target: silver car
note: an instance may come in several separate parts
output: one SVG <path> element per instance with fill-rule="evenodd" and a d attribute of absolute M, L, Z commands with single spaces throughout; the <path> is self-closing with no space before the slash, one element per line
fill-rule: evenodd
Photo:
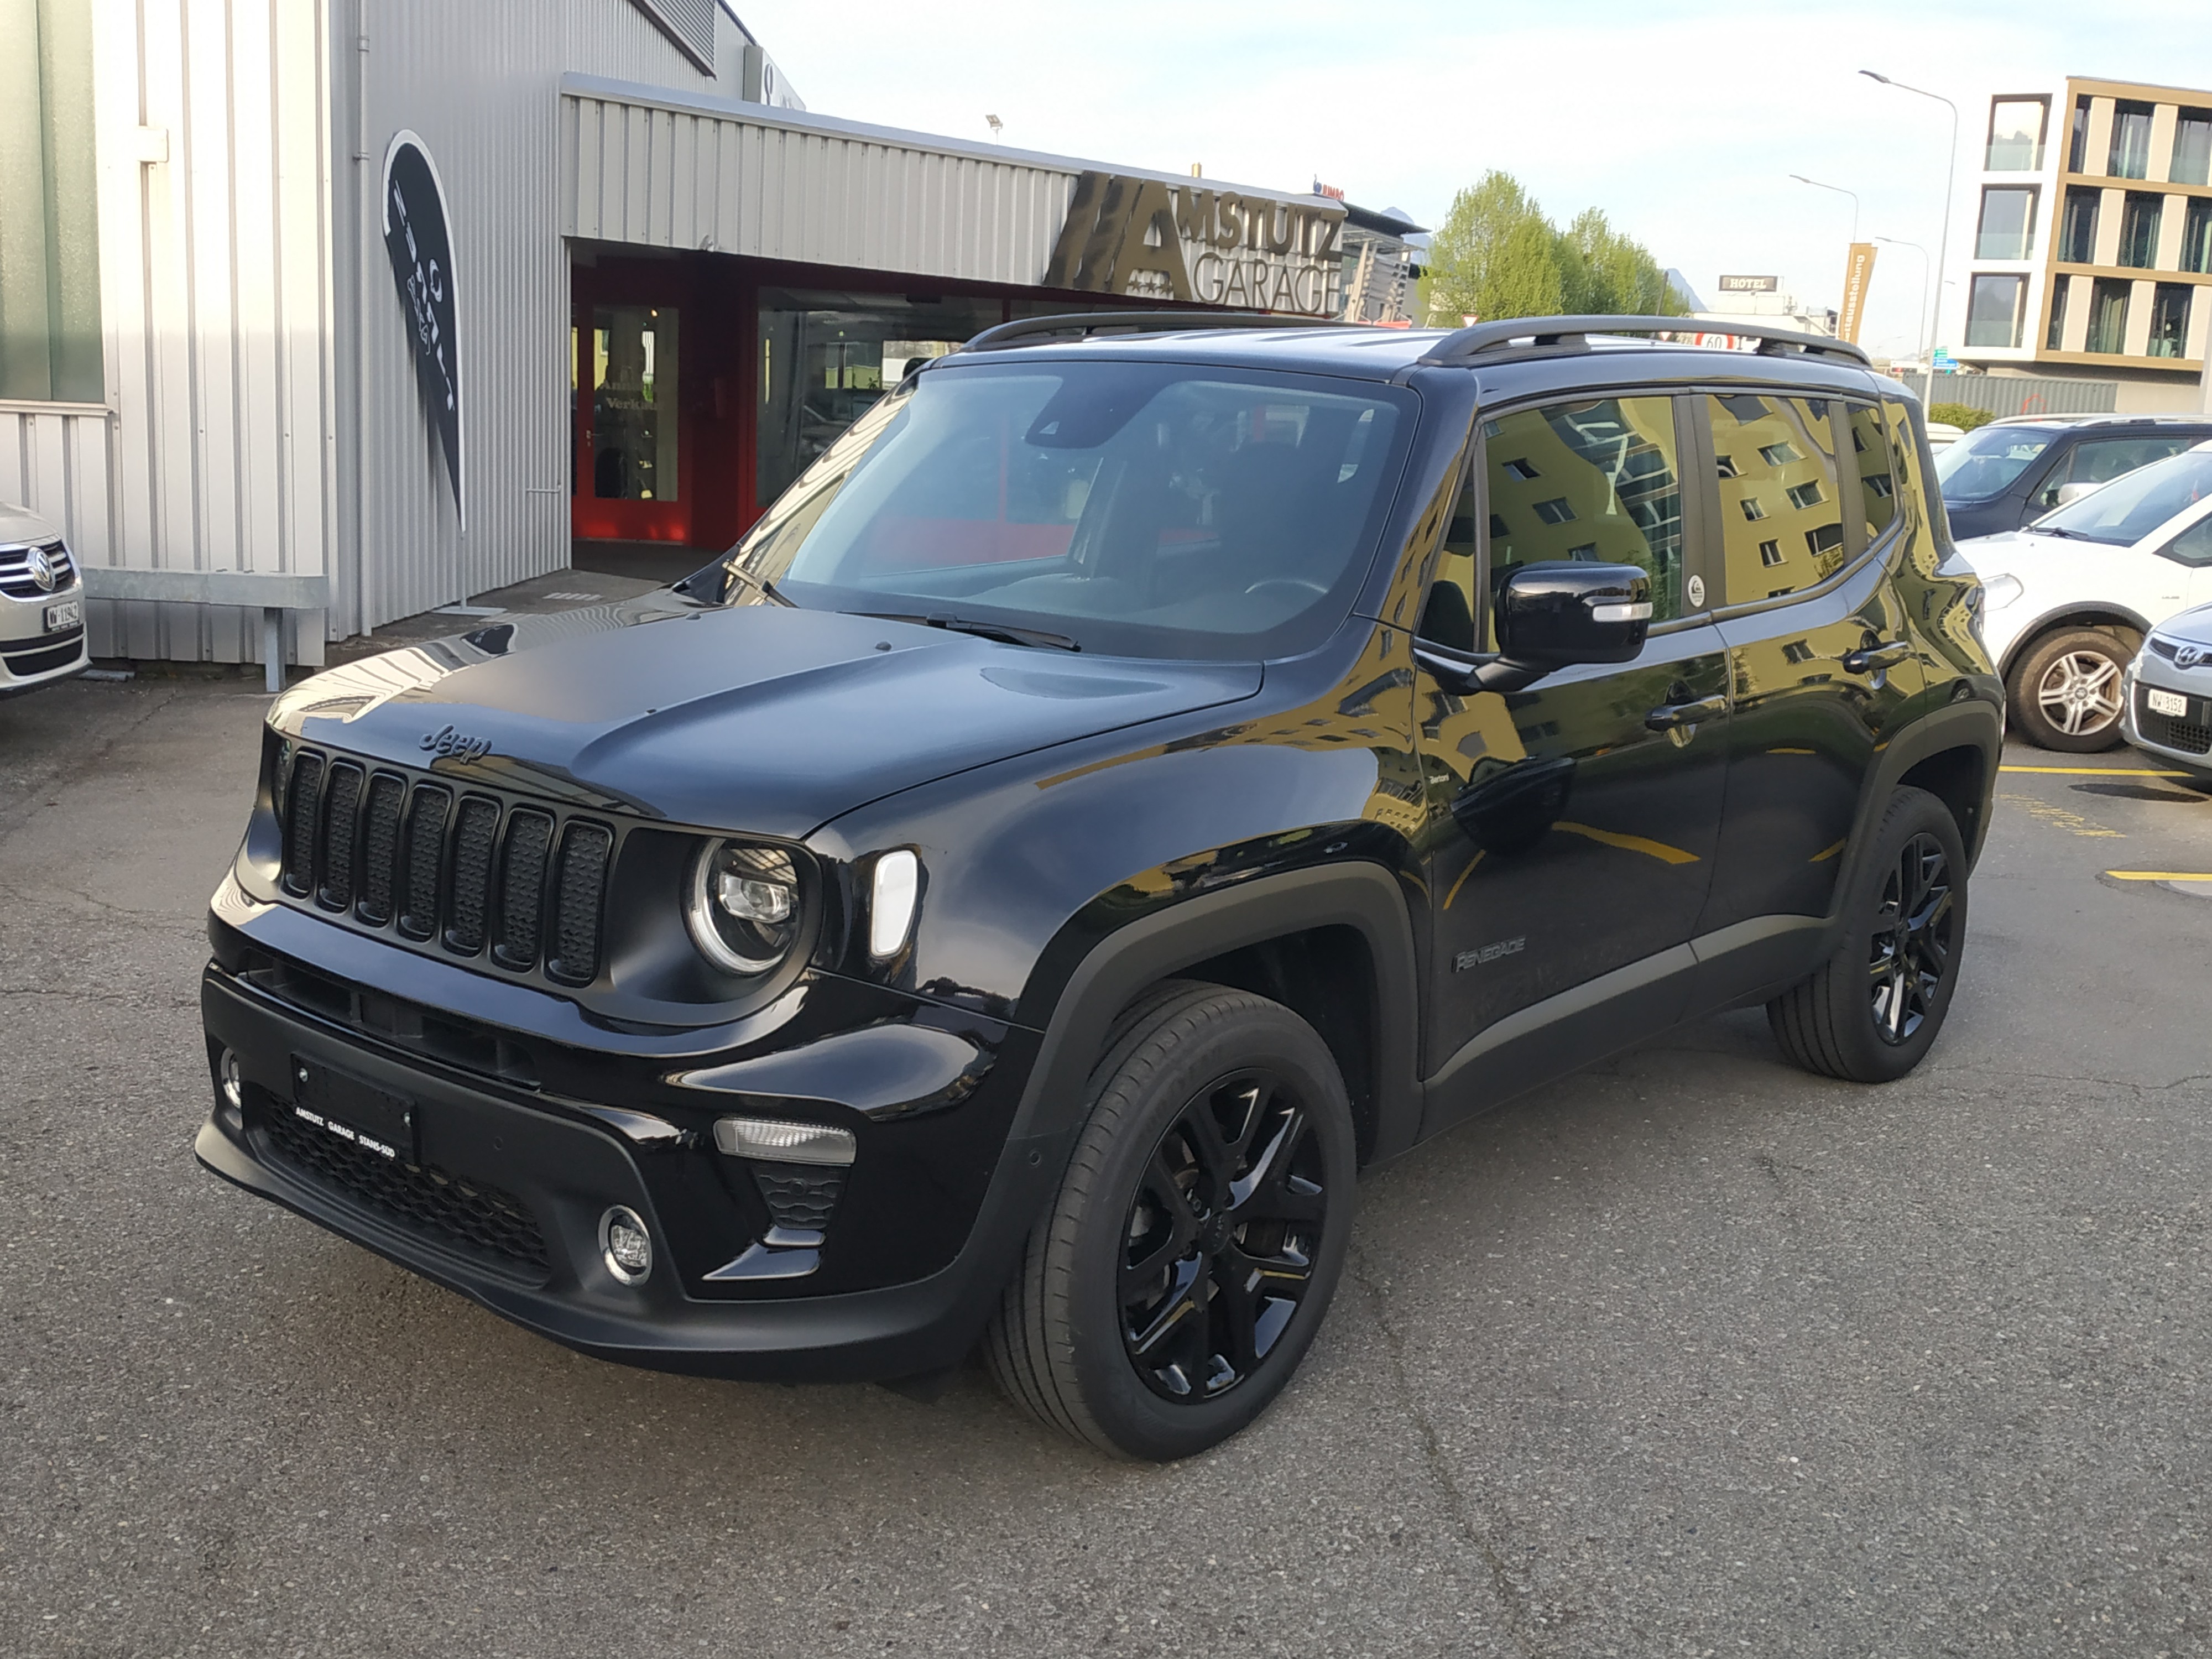
<path fill-rule="evenodd" d="M 2128 739 L 2140 749 L 2180 770 L 2199 788 L 2212 789 L 2212 604 L 2182 611 L 2157 624 L 2127 670 L 2124 684 L 2124 730 Z"/>
<path fill-rule="evenodd" d="M 13 695 L 82 672 L 89 664 L 82 581 L 59 530 L 49 521 L 19 507 L 0 501 L 0 697 Z"/>

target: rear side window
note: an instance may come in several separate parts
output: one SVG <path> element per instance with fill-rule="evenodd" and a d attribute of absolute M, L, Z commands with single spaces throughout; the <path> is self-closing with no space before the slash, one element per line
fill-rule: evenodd
<path fill-rule="evenodd" d="M 1880 410 L 1874 405 L 1853 403 L 1844 404 L 1850 441 L 1849 453 L 1858 479 L 1858 499 L 1864 516 L 1864 544 L 1869 545 L 1888 530 L 1896 517 L 1895 486 L 1890 451 Z"/>
<path fill-rule="evenodd" d="M 1839 499 L 1833 411 L 1843 408 L 1826 400 L 1735 394 L 1707 396 L 1718 482 L 1726 605 L 1733 605 L 1778 598 L 1816 584 L 1841 568 L 1845 555 L 1843 506 Z"/>
<path fill-rule="evenodd" d="M 1900 400 L 1885 400 L 1882 407 L 1892 459 L 1893 485 L 1909 526 L 1917 526 L 1923 523 L 1929 483 L 1920 469 L 1920 455 L 1910 405 Z"/>
<path fill-rule="evenodd" d="M 1637 565 L 1650 575 L 1655 622 L 1682 615 L 1681 491 L 1673 400 L 1666 397 L 1629 397 L 1556 405 L 1509 414 L 1484 423 L 1488 511 L 1489 580 L 1492 594 L 1515 566 L 1538 562 L 1571 561 Z"/>

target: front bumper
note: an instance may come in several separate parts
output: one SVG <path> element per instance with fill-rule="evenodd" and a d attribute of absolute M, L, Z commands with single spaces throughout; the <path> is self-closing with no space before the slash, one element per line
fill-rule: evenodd
<path fill-rule="evenodd" d="M 532 1097 L 392 1051 L 273 999 L 213 966 L 202 982 L 210 1063 L 226 1048 L 238 1057 L 246 1098 L 242 1111 L 218 1096 L 194 1150 L 209 1170 L 371 1249 L 540 1334 L 601 1358 L 666 1370 L 772 1380 L 883 1380 L 914 1376 L 957 1364 L 976 1339 L 1059 1171 L 1065 1146 L 1006 1141 L 972 1227 L 949 1265 L 910 1283 L 821 1295 L 783 1294 L 764 1300 L 709 1300 L 678 1259 L 744 1250 L 745 1238 L 730 1234 L 729 1205 L 696 1186 L 702 1158 L 653 1170 L 655 1152 L 560 1101 Z M 318 1156 L 295 1121 L 301 1071 L 333 1074 L 416 1107 L 416 1174 L 388 1161 L 389 1180 L 348 1175 L 345 1158 L 376 1160 L 367 1152 Z M 655 1269 L 640 1284 L 622 1283 L 603 1260 L 599 1220 L 616 1204 L 644 1218 L 655 1244 Z M 438 1206 L 472 1204 L 474 1221 Z"/>
<path fill-rule="evenodd" d="M 0 697 L 26 691 L 77 675 L 89 665 L 88 637 L 82 617 L 86 597 L 81 584 L 31 599 L 19 599 L 0 593 Z M 52 607 L 74 603 L 78 608 L 80 620 L 73 626 L 50 631 L 44 625 L 46 614 Z"/>
<path fill-rule="evenodd" d="M 2212 780 L 2212 666 L 2183 671 L 2146 648 L 2131 665 L 2124 680 L 2123 731 L 2130 744 L 2198 780 Z M 2151 711 L 2145 693 L 2154 690 L 2184 697 L 2186 707 L 2179 716 Z"/>

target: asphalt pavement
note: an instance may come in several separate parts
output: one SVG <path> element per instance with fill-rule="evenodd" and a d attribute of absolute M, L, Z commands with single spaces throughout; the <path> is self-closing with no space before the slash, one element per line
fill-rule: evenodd
<path fill-rule="evenodd" d="M 1216 1452 L 1170 1468 L 1111 1464 L 1017 1417 L 974 1371 L 932 1406 L 871 1387 L 750 1386 L 648 1375 L 577 1358 L 199 1171 L 189 1152 L 208 1094 L 196 1004 L 204 904 L 241 828 L 265 702 L 246 681 L 74 683 L 0 706 L 0 1654 L 16 1655 L 1148 1654 L 1624 1656 L 2192 1655 L 2212 1651 L 2212 884 L 2112 877 L 2212 875 L 2212 799 L 2177 789 L 2130 750 L 2077 759 L 2014 748 L 2003 776 L 1956 1007 L 1927 1065 L 1881 1090 L 1815 1080 L 1782 1064 L 1756 1012 L 1719 1018 L 1591 1069 L 1376 1170 L 1364 1182 L 1352 1267 L 1303 1375 L 1260 1425 Z"/>

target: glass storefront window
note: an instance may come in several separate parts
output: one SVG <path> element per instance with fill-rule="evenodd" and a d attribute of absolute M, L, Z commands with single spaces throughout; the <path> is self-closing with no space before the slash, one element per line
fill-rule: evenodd
<path fill-rule="evenodd" d="M 764 288 L 760 291 L 757 498 L 764 506 L 773 501 L 850 425 L 897 383 L 915 358 L 942 356 L 1003 319 L 1003 302 L 994 298 L 942 298 Z"/>
<path fill-rule="evenodd" d="M 2047 99 L 2002 99 L 1993 101 L 1984 170 L 2036 172 L 2041 166 L 2045 125 L 2047 116 Z"/>
<path fill-rule="evenodd" d="M 588 347 L 592 407 L 590 494 L 599 500 L 678 501 L 678 313 L 673 307 L 596 306 Z"/>

